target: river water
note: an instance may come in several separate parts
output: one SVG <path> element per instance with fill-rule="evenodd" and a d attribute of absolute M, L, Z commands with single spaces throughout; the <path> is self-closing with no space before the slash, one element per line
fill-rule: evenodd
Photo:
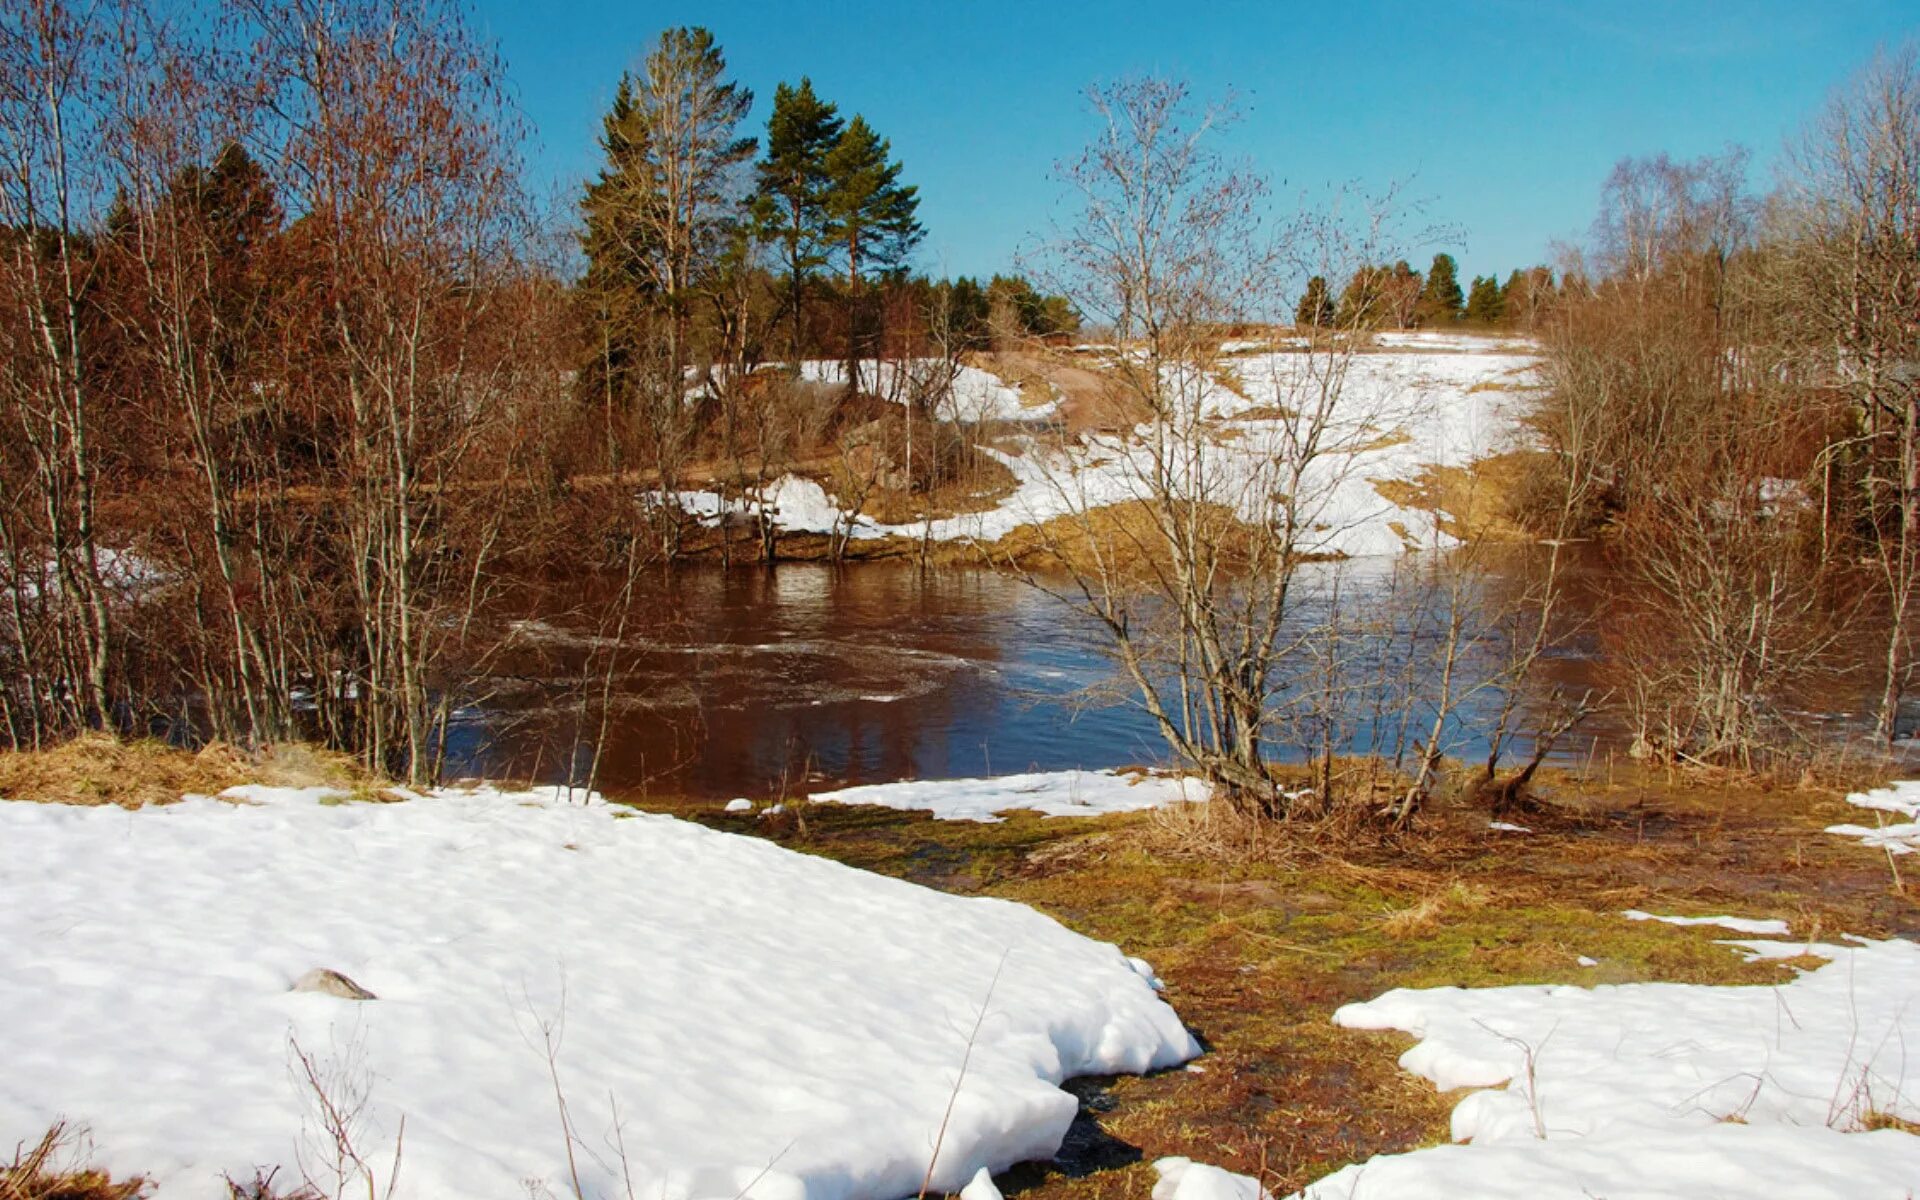
<path fill-rule="evenodd" d="M 1084 618 L 1026 583 L 989 571 L 870 563 L 845 565 L 787 564 L 774 569 L 687 568 L 642 579 L 622 633 L 614 626 L 616 581 L 592 578 L 553 582 L 515 599 L 513 650 L 496 662 L 455 724 L 449 750 L 454 773 L 585 781 L 596 744 L 603 744 L 595 785 L 620 798 L 761 799 L 837 784 L 1161 763 L 1166 753 L 1151 722 L 1116 682 L 1101 639 Z M 1342 569 L 1343 605 L 1362 618 L 1375 608 L 1391 568 L 1383 562 Z M 1592 685 L 1594 661 L 1591 641 L 1576 639 L 1543 666 L 1542 675 L 1572 690 Z M 1621 748 L 1619 728 L 1594 719 L 1563 745 L 1556 757 L 1565 762 Z M 1392 736 L 1358 714 L 1344 740 L 1347 749 L 1373 749 Z M 1470 720 L 1454 731 L 1459 754 L 1481 751 Z M 1489 692 L 1475 701 L 1480 716 L 1498 700 Z"/>

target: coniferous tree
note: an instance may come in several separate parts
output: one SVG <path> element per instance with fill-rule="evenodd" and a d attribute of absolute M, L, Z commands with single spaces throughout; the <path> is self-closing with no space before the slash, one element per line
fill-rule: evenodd
<path fill-rule="evenodd" d="M 1498 281 L 1492 276 L 1476 276 L 1472 282 L 1465 314 L 1467 320 L 1482 324 L 1494 324 L 1502 318 L 1504 306 L 1502 292 Z"/>
<path fill-rule="evenodd" d="M 890 143 L 879 136 L 858 114 L 846 126 L 825 161 L 829 184 L 825 199 L 826 230 L 843 255 L 849 284 L 857 287 L 867 270 L 895 268 L 903 263 L 925 232 L 917 220 L 917 188 L 899 183 L 902 165 L 890 158 Z"/>
<path fill-rule="evenodd" d="M 1370 265 L 1358 266 L 1341 294 L 1336 314 L 1336 322 L 1341 328 L 1351 330 L 1377 328 L 1387 320 L 1386 292 L 1389 276 L 1386 268 Z"/>
<path fill-rule="evenodd" d="M 902 166 L 890 157 L 890 146 L 858 114 L 847 124 L 826 160 L 828 186 L 824 206 L 827 233 L 844 262 L 848 291 L 847 383 L 852 391 L 859 387 L 858 364 L 866 334 L 862 286 L 868 272 L 900 268 L 925 232 L 916 217 L 917 189 L 899 182 Z"/>
<path fill-rule="evenodd" d="M 1335 313 L 1334 306 L 1327 279 L 1321 275 L 1315 275 L 1309 279 L 1305 290 L 1296 308 L 1295 325 L 1319 328 L 1332 324 Z"/>
<path fill-rule="evenodd" d="M 753 93 L 725 79 L 726 59 L 709 31 L 694 26 L 666 30 L 637 73 L 622 75 L 600 139 L 607 161 L 583 198 L 583 246 L 589 259 L 588 292 L 594 297 L 597 320 L 606 325 L 597 351 L 603 375 L 615 373 L 615 342 L 630 360 L 642 317 L 663 316 L 665 352 L 661 376 L 670 406 L 677 410 L 682 390 L 677 383 L 691 352 L 688 342 L 690 302 L 704 275 L 725 255 L 740 217 L 738 167 L 755 153 L 756 140 L 735 133 L 751 106 Z"/>
<path fill-rule="evenodd" d="M 1457 277 L 1457 265 L 1451 254 L 1437 253 L 1433 258 L 1421 296 L 1419 316 L 1424 324 L 1442 324 L 1452 322 L 1460 317 L 1463 306 L 1463 295 Z"/>
<path fill-rule="evenodd" d="M 816 97 L 809 79 L 803 77 L 797 87 L 782 83 L 777 87 L 767 132 L 767 154 L 757 167 L 756 218 L 779 245 L 788 276 L 785 300 L 790 323 L 789 355 L 798 361 L 807 275 L 825 263 L 827 244 L 826 204 L 830 183 L 826 159 L 840 139 L 844 125 L 835 106 Z"/>

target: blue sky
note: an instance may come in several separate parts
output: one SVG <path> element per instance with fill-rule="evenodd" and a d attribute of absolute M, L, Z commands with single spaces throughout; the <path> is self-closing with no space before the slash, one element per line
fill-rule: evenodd
<path fill-rule="evenodd" d="M 1235 91 L 1245 115 L 1229 144 L 1272 178 L 1283 197 L 1351 181 L 1373 190 L 1398 180 L 1427 203 L 1424 219 L 1459 230 L 1455 252 L 1464 278 L 1544 260 L 1551 242 L 1585 234 L 1602 179 L 1620 156 L 1664 151 L 1686 158 L 1743 143 L 1755 152 L 1756 182 L 1765 183 L 1782 142 L 1876 49 L 1920 32 L 1916 0 L 1583 0 L 1428 0 L 1424 2 L 1070 3 L 873 0 L 809 3 L 476 0 L 482 28 L 500 43 L 522 109 L 537 131 L 535 182 L 567 195 L 596 168 L 598 123 L 619 76 L 667 25 L 702 24 L 716 32 L 735 78 L 755 91 L 754 132 L 760 132 L 776 83 L 805 75 L 846 114 L 861 112 L 891 143 L 920 192 L 927 236 L 918 265 L 934 272 L 985 274 L 1002 269 L 1052 221 L 1061 192 L 1048 172 L 1086 140 L 1084 89 L 1092 81 L 1145 71 L 1183 77 L 1203 96 Z"/>

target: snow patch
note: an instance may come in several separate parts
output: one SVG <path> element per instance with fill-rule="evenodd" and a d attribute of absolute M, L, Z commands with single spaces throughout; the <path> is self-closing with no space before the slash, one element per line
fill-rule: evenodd
<path fill-rule="evenodd" d="M 1920 1120 L 1920 1066 L 1905 1049 L 1920 1035 L 1920 945 L 1894 940 L 1825 948 L 1836 960 L 1782 985 L 1731 987 L 1653 983 L 1610 986 L 1401 989 L 1336 1011 L 1334 1022 L 1347 1028 L 1403 1031 L 1421 1039 L 1399 1062 L 1443 1090 L 1478 1087 L 1453 1109 L 1452 1136 L 1470 1144 L 1380 1156 L 1337 1172 L 1301 1193 L 1312 1200 L 1381 1200 L 1385 1198 L 1690 1197 L 1902 1198 L 1920 1188 L 1920 1137 L 1892 1130 L 1858 1132 L 1875 1116 Z"/>
<path fill-rule="evenodd" d="M 1875 812 L 1876 825 L 1838 824 L 1827 827 L 1826 832 L 1859 839 L 1870 848 L 1880 849 L 1890 854 L 1903 855 L 1920 849 L 1920 781 L 1898 781 L 1885 788 L 1848 795 L 1847 800 L 1851 806 Z M 1878 814 L 1891 813 L 1907 819 L 1890 823 Z"/>
<path fill-rule="evenodd" d="M 1684 927 L 1714 926 L 1741 933 L 1765 936 L 1784 935 L 1790 932 L 1790 923 L 1781 919 L 1754 919 L 1722 915 L 1695 917 L 1653 914 L 1639 910 L 1627 910 L 1622 913 L 1627 919 L 1637 921 L 1652 921 Z"/>
<path fill-rule="evenodd" d="M 1156 1160 L 1154 1164 L 1158 1177 L 1151 1194 L 1152 1200 L 1270 1200 L 1269 1195 L 1255 1178 L 1230 1172 L 1222 1168 L 1197 1162 L 1185 1157 L 1167 1157 Z"/>
<path fill-rule="evenodd" d="M 1122 774 L 1114 771 L 1069 771 L 1020 774 L 983 779 L 902 782 L 860 786 L 813 794 L 814 802 L 863 805 L 931 812 L 936 819 L 993 823 L 1002 819 L 998 814 L 1017 809 L 1036 811 L 1050 817 L 1092 816 L 1161 807 L 1177 803 L 1206 800 L 1211 792 L 1205 782 L 1185 777 Z"/>
<path fill-rule="evenodd" d="M 543 1029 L 580 1143 L 580 1183 L 588 1196 L 628 1194 L 614 1142 L 614 1101 L 634 1194 L 658 1200 L 889 1200 L 918 1191 L 978 1013 L 988 1010 L 951 1113 L 932 1188 L 956 1192 L 979 1171 L 1053 1155 L 1077 1110 L 1064 1078 L 1175 1066 L 1200 1048 L 1130 960 L 1022 905 L 953 896 L 672 818 L 620 810 L 575 792 L 478 789 L 391 803 L 343 803 L 319 791 L 247 789 L 245 804 L 200 797 L 142 811 L 0 802 L 0 1132 L 29 1137 L 61 1115 L 90 1125 L 104 1169 L 153 1178 L 155 1200 L 213 1200 L 260 1163 L 298 1169 L 307 1099 L 290 1076 L 292 1043 L 369 1092 L 358 1146 L 384 1184 L 404 1116 L 399 1194 L 430 1200 L 525 1194 L 524 1180 L 571 1195 Z M 342 972 L 379 998 L 356 1003 L 288 988 L 315 966 Z"/>

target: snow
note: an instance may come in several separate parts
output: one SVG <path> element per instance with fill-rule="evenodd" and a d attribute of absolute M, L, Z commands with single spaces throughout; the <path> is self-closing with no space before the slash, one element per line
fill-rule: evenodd
<path fill-rule="evenodd" d="M 1509 822 L 1495 820 L 1489 822 L 1488 828 L 1492 831 L 1522 834 L 1529 834 L 1533 831 L 1530 828 Z"/>
<path fill-rule="evenodd" d="M 391 803 L 344 802 L 321 793 L 262 789 L 137 811 L 4 802 L 0 815 L 0 1138 L 31 1139 L 60 1115 L 91 1127 L 101 1167 L 153 1178 L 155 1200 L 224 1198 L 223 1172 L 250 1179 L 257 1165 L 281 1165 L 283 1183 L 317 1160 L 309 1096 L 296 1081 L 295 1041 L 343 1095 L 365 1091 L 356 1147 L 384 1183 L 405 1118 L 398 1194 L 425 1200 L 573 1192 L 546 1049 L 565 1095 L 584 1193 L 670 1200 L 888 1200 L 918 1191 L 943 1114 L 953 1104 L 932 1187 L 957 1191 L 980 1170 L 1053 1155 L 1077 1109 L 1058 1082 L 1073 1075 L 1144 1071 L 1182 1063 L 1200 1049 L 1134 962 L 1018 903 L 947 895 L 686 822 L 538 792 L 479 789 Z M 378 996 L 363 1002 L 289 991 L 290 982 L 316 967 L 339 971 Z"/>
<path fill-rule="evenodd" d="M 1764 936 L 1787 935 L 1790 931 L 1789 922 L 1779 919 L 1755 919 L 1721 915 L 1696 917 L 1654 914 L 1638 910 L 1627 910 L 1622 913 L 1627 919 L 1637 921 L 1654 921 L 1682 927 L 1714 926 L 1741 933 Z"/>
<path fill-rule="evenodd" d="M 991 778 L 902 782 L 860 786 L 812 794 L 814 802 L 876 806 L 933 813 L 935 819 L 992 823 L 1002 820 L 998 814 L 1017 809 L 1036 811 L 1050 817 L 1093 816 L 1155 808 L 1188 801 L 1205 801 L 1210 791 L 1204 783 L 1190 778 L 1074 770 L 1010 775 Z"/>
<path fill-rule="evenodd" d="M 1272 465 L 1302 433 L 1298 416 L 1323 387 L 1339 388 L 1332 422 L 1319 436 L 1324 452 L 1298 488 L 1308 526 L 1302 553 L 1326 556 L 1398 555 L 1408 549 L 1451 545 L 1430 511 L 1389 501 L 1375 482 L 1413 479 L 1427 466 L 1462 466 L 1510 447 L 1517 433 L 1516 397 L 1536 386 L 1537 349 L 1530 343 L 1452 334 L 1409 334 L 1401 349 L 1330 361 L 1327 356 L 1274 350 L 1230 358 L 1216 377 L 1166 367 L 1169 390 L 1209 431 L 1195 456 L 1172 452 L 1176 486 L 1204 491 L 1204 497 L 1257 519 L 1273 488 Z M 1015 488 L 991 509 L 916 524 L 884 525 L 862 516 L 847 530 L 854 539 L 901 538 L 992 543 L 1019 529 L 1088 510 L 1149 499 L 1156 474 L 1148 426 L 1072 439 L 1024 434 L 981 449 L 1010 471 Z M 819 483 L 787 475 L 767 499 L 782 530 L 824 533 L 847 521 Z M 1002 417 L 1048 415 L 1052 409 L 1019 408 L 1019 391 L 978 368 L 964 367 L 955 383 L 961 407 Z M 684 492 L 675 497 L 683 510 L 708 520 L 754 507 L 750 500 L 724 500 L 712 492 Z M 807 363 L 802 375 L 828 383 L 845 378 L 840 363 Z M 913 380 L 882 370 L 877 377 L 897 393 Z"/>
<path fill-rule="evenodd" d="M 1415 330 L 1411 331 L 1384 331 L 1373 334 L 1374 345 L 1383 349 L 1396 350 L 1445 351 L 1460 353 L 1523 353 L 1537 351 L 1537 344 L 1526 338 L 1448 331 Z"/>
<path fill-rule="evenodd" d="M 1420 1040 L 1399 1062 L 1444 1090 L 1475 1087 L 1452 1111 L 1453 1145 L 1376 1158 L 1344 1169 L 1305 1189 L 1310 1200 L 1365 1200 L 1389 1197 L 1606 1197 L 1901 1198 L 1920 1189 L 1920 1138 L 1898 1131 L 1860 1132 L 1871 1116 L 1920 1119 L 1920 1066 L 1905 1049 L 1920 1033 L 1920 945 L 1892 940 L 1824 948 L 1835 960 L 1779 986 L 1720 987 L 1656 983 L 1609 986 L 1400 989 L 1336 1011 L 1334 1022 L 1348 1028 L 1405 1031 Z"/>
<path fill-rule="evenodd" d="M 1151 1194 L 1152 1200 L 1269 1200 L 1269 1195 L 1254 1178 L 1230 1172 L 1222 1168 L 1197 1162 L 1185 1157 L 1167 1157 L 1156 1160 L 1154 1164 L 1158 1177 Z"/>
<path fill-rule="evenodd" d="M 950 391 L 943 386 L 949 367 L 943 359 L 920 359 L 905 363 L 864 361 L 860 364 L 862 389 L 897 403 L 918 394 L 939 418 L 971 423 L 990 421 L 1046 421 L 1058 414 L 1058 394 L 1043 404 L 1027 405 L 1020 390 L 989 371 L 968 364 L 953 368 Z M 800 378 L 811 382 L 844 385 L 847 376 L 843 362 L 809 361 L 801 363 Z"/>
<path fill-rule="evenodd" d="M 960 1192 L 960 1200 L 1003 1200 L 1003 1195 L 992 1179 L 990 1171 L 983 1166 Z"/>
<path fill-rule="evenodd" d="M 754 805 L 751 800 L 744 798 L 734 798 L 725 805 L 724 811 L 728 813 L 750 813 L 754 811 Z"/>
<path fill-rule="evenodd" d="M 1828 833 L 1857 838 L 1871 848 L 1881 849 L 1890 854 L 1903 855 L 1920 849 L 1920 781 L 1898 781 L 1884 788 L 1848 795 L 1848 804 L 1876 813 L 1876 825 L 1837 824 L 1826 828 Z M 1907 819 L 1890 823 L 1878 814 L 1892 813 Z"/>

